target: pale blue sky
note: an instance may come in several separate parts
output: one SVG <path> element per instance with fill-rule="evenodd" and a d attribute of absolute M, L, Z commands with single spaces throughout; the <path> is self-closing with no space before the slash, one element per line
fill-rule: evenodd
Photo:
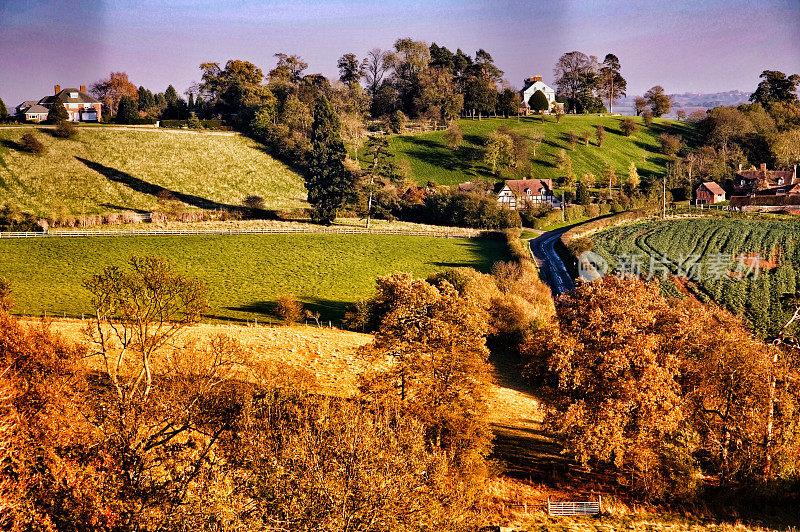
<path fill-rule="evenodd" d="M 473 53 L 480 47 L 490 52 L 512 86 L 520 86 L 523 78 L 538 73 L 551 83 L 554 63 L 562 53 L 577 50 L 602 57 L 610 51 L 620 58 L 631 96 L 659 83 L 669 92 L 753 91 L 763 69 L 775 69 L 790 73 L 800 73 L 800 0 L 742 1 L 493 1 L 457 2 L 449 1 L 276 1 L 98 0 L 24 1 L 0 0 L 0 95 L 9 107 L 50 93 L 55 83 L 67 86 L 88 85 L 113 71 L 126 71 L 134 83 L 162 92 L 170 82 L 182 93 L 199 75 L 198 63 L 236 58 L 252 61 L 266 72 L 274 65 L 273 53 L 282 52 L 301 55 L 309 64 L 309 71 L 336 76 L 336 58 L 349 51 L 362 57 L 371 47 L 390 48 L 397 37 L 410 37 Z"/>

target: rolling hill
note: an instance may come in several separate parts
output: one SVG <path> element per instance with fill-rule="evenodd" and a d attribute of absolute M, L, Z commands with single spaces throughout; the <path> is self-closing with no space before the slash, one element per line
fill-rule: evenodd
<path fill-rule="evenodd" d="M 696 142 L 695 128 L 691 123 L 657 118 L 649 129 L 645 127 L 641 118 L 634 117 L 640 128 L 630 137 L 625 137 L 620 130 L 620 121 L 627 117 L 588 115 L 564 116 L 557 124 L 554 117 L 546 117 L 543 123 L 538 117 L 498 118 L 479 120 L 461 120 L 457 122 L 463 133 L 463 144 L 457 151 L 446 147 L 444 131 L 395 136 L 390 139 L 390 148 L 398 161 L 407 161 L 413 179 L 422 185 L 432 180 L 441 185 L 452 185 L 477 179 L 521 178 L 520 172 L 510 172 L 501 176 L 493 175 L 489 166 L 482 161 L 482 148 L 491 132 L 505 127 L 525 137 L 535 130 L 543 131 L 545 137 L 532 160 L 532 177 L 556 179 L 564 175 L 554 164 L 556 154 L 563 148 L 571 158 L 575 173 L 580 177 L 587 172 L 601 177 L 607 164 L 613 166 L 619 176 L 626 176 L 630 160 L 636 164 L 640 176 L 659 175 L 666 171 L 667 158 L 660 153 L 660 134 L 665 133 L 682 136 L 690 146 Z M 571 130 L 580 136 L 583 131 L 591 131 L 592 137 L 587 147 L 581 141 L 571 151 L 568 136 Z M 606 136 L 602 146 L 598 148 L 595 133 L 595 125 L 604 125 Z"/>
<path fill-rule="evenodd" d="M 255 141 L 239 135 L 199 134 L 161 130 L 121 130 L 102 127 L 80 127 L 78 135 L 71 140 L 53 137 L 49 128 L 0 128 L 0 206 L 4 204 L 41 216 L 65 214 L 92 214 L 125 210 L 152 211 L 157 207 L 159 192 L 166 190 L 189 206 L 210 209 L 239 206 L 247 195 L 263 196 L 268 209 L 286 210 L 302 207 L 306 199 L 302 177 L 290 168 L 273 158 Z M 34 155 L 20 149 L 19 138 L 31 131 L 47 148 L 43 155 Z"/>

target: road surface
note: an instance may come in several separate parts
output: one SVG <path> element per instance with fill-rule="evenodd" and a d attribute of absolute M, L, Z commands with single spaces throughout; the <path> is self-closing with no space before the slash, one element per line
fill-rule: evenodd
<path fill-rule="evenodd" d="M 550 287 L 554 297 L 559 295 L 564 292 L 574 289 L 574 282 L 568 270 L 555 250 L 555 246 L 559 240 L 560 236 L 571 227 L 568 227 L 546 232 L 534 239 L 530 240 L 532 254 L 536 262 L 540 269 L 542 280 Z"/>

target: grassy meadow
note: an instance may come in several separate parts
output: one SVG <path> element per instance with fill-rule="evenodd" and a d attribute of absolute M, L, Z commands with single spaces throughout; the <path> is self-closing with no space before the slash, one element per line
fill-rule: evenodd
<path fill-rule="evenodd" d="M 479 179 L 498 179 L 497 175 L 492 174 L 490 166 L 482 161 L 482 148 L 490 133 L 503 126 L 524 136 L 535 130 L 543 131 L 545 137 L 532 160 L 532 171 L 535 178 L 561 178 L 564 174 L 553 165 L 559 149 L 565 149 L 572 160 L 574 171 L 579 178 L 586 173 L 592 173 L 599 178 L 608 164 L 614 167 L 618 177 L 627 176 L 629 162 L 634 161 L 640 175 L 644 177 L 665 172 L 668 158 L 660 153 L 660 134 L 665 133 L 682 136 L 687 143 L 694 143 L 696 136 L 693 126 L 686 122 L 656 118 L 650 128 L 645 128 L 642 117 L 632 117 L 640 128 L 630 137 L 625 137 L 620 130 L 621 117 L 590 115 L 566 115 L 557 124 L 554 117 L 548 115 L 542 123 L 538 117 L 496 118 L 477 120 L 459 120 L 458 124 L 463 132 L 463 144 L 457 151 L 450 150 L 446 145 L 444 131 L 394 136 L 390 140 L 390 148 L 398 161 L 406 161 L 414 180 L 423 185 L 430 180 L 446 186 Z M 580 136 L 583 131 L 591 131 L 592 137 L 587 147 L 580 140 L 572 152 L 567 136 L 570 130 Z M 597 146 L 595 126 L 599 124 L 604 126 L 607 134 L 601 147 Z M 498 177 L 509 179 L 524 177 L 509 173 Z"/>
<path fill-rule="evenodd" d="M 357 300 L 372 295 L 376 277 L 399 271 L 413 272 L 416 276 L 425 276 L 450 267 L 468 266 L 487 272 L 495 261 L 506 259 L 505 242 L 485 239 L 451 239 L 388 235 L 333 235 L 313 234 L 277 235 L 120 237 L 0 239 L 0 275 L 11 280 L 17 314 L 79 317 L 90 310 L 89 294 L 82 286 L 83 279 L 109 265 L 122 265 L 132 255 L 156 255 L 169 260 L 180 272 L 194 276 L 208 284 L 211 290 L 211 319 L 232 321 L 263 320 L 273 315 L 275 302 L 281 294 L 292 293 L 309 306 L 320 311 L 324 319 L 340 320 L 346 307 Z"/>
<path fill-rule="evenodd" d="M 190 206 L 212 209 L 228 206 L 239 206 L 247 195 L 257 195 L 265 198 L 267 209 L 292 209 L 302 207 L 306 198 L 302 176 L 270 156 L 261 145 L 250 139 L 237 135 L 192 134 L 162 130 L 117 130 L 100 127 L 80 127 L 77 136 L 72 139 L 55 138 L 47 128 L 0 128 L 0 205 L 8 204 L 39 216 L 66 214 L 93 214 L 126 210 L 153 211 L 157 206 L 157 194 L 164 189 Z M 19 141 L 23 134 L 31 132 L 48 148 L 45 153 L 37 156 L 20 150 Z"/>

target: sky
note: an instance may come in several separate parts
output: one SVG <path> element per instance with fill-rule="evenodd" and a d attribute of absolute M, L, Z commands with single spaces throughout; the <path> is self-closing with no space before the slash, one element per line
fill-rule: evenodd
<path fill-rule="evenodd" d="M 89 85 L 115 71 L 127 72 L 132 82 L 159 93 L 172 83 L 181 94 L 200 77 L 199 63 L 211 61 L 223 64 L 229 59 L 249 60 L 266 72 L 275 65 L 274 53 L 299 54 L 309 65 L 307 72 L 337 77 L 336 60 L 348 51 L 362 57 L 372 48 L 390 49 L 397 38 L 409 37 L 472 54 L 481 47 L 490 53 L 510 85 L 521 88 L 523 79 L 539 73 L 552 86 L 554 64 L 563 53 L 576 50 L 602 58 L 609 52 L 619 57 L 630 96 L 638 95 L 655 85 L 664 86 L 666 93 L 740 91 L 753 92 L 764 69 L 800 74 L 800 0 L 612 1 L 535 0 L 429 1 L 397 0 L 289 0 L 267 1 L 235 0 L 0 0 L 0 96 L 10 109 L 27 99 L 38 99 L 52 92 L 54 85 L 69 86 Z"/>

